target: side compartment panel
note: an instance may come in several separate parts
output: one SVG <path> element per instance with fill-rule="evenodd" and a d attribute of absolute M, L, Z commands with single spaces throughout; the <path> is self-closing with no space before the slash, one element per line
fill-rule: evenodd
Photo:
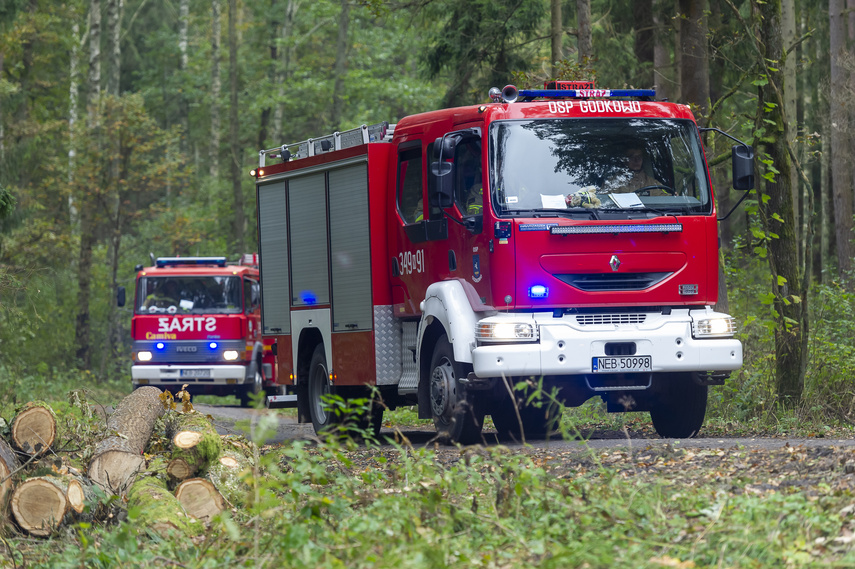
<path fill-rule="evenodd" d="M 291 242 L 292 294 L 290 303 L 294 306 L 310 306 L 330 303 L 329 276 L 329 256 L 327 236 L 327 226 L 325 176 L 323 172 L 291 179 L 289 183 L 289 235 Z"/>
<path fill-rule="evenodd" d="M 344 167 L 329 172 L 330 230 L 333 312 L 333 332 L 350 332 L 372 329 L 371 266 L 367 172 L 366 163 Z"/>
<path fill-rule="evenodd" d="M 262 282 L 262 329 L 264 335 L 280 335 L 290 333 L 290 300 L 288 242 L 286 181 L 280 181 L 258 187 L 259 259 Z"/>
<path fill-rule="evenodd" d="M 375 380 L 373 351 L 374 335 L 370 330 L 361 332 L 339 333 L 332 333 L 332 366 L 331 371 L 335 376 L 335 385 L 375 385 Z"/>

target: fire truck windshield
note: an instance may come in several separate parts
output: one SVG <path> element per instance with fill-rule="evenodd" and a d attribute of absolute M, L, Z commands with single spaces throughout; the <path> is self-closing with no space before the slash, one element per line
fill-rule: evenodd
<path fill-rule="evenodd" d="M 137 289 L 136 313 L 141 314 L 162 313 L 205 314 L 219 314 L 240 313 L 242 309 L 241 278 L 234 276 L 191 276 L 172 276 L 140 277 Z"/>
<path fill-rule="evenodd" d="M 672 214 L 710 214 L 712 209 L 708 179 L 695 124 L 689 120 L 636 118 L 618 119 L 575 119 L 498 120 L 491 125 L 490 136 L 491 186 L 493 207 L 498 215 L 532 215 L 543 211 L 553 215 L 557 212 L 621 210 L 657 211 Z"/>

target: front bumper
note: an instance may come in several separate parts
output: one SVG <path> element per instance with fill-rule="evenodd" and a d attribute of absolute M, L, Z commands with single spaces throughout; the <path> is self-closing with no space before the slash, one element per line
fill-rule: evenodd
<path fill-rule="evenodd" d="M 647 313 L 643 321 L 630 324 L 608 323 L 583 324 L 572 314 L 555 319 L 550 313 L 537 313 L 528 315 L 538 327 L 538 341 L 525 343 L 481 344 L 472 350 L 473 372 L 480 378 L 496 377 L 593 374 L 592 361 L 594 357 L 613 355 L 607 352 L 607 344 L 635 344 L 635 355 L 651 356 L 653 373 L 728 371 L 741 368 L 743 359 L 741 342 L 732 338 L 695 339 L 692 335 L 692 317 L 689 310 L 674 310 L 671 314 Z M 513 314 L 516 320 L 522 315 Z"/>
<path fill-rule="evenodd" d="M 255 378 L 247 378 L 248 366 L 240 365 L 183 365 L 154 364 L 150 365 L 133 365 L 131 369 L 134 387 L 141 385 L 161 385 L 180 386 L 184 384 L 191 386 L 229 386 L 240 385 Z M 208 375 L 208 377 L 198 377 L 200 375 Z"/>

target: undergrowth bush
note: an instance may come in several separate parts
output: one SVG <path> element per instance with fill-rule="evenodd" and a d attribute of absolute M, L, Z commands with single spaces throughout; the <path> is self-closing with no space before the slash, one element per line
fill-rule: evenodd
<path fill-rule="evenodd" d="M 743 344 L 744 366 L 734 372 L 724 386 L 710 389 L 709 417 L 740 421 L 760 421 L 773 426 L 789 420 L 790 415 L 801 421 L 852 425 L 855 421 L 855 296 L 837 283 L 825 284 L 814 283 L 809 290 L 809 335 L 808 354 L 802 403 L 793 411 L 783 410 L 778 406 L 775 389 L 775 322 L 772 315 L 772 307 L 764 297 L 771 287 L 767 260 L 735 252 L 727 257 L 727 272 L 730 312 L 737 319 L 738 335 Z"/>

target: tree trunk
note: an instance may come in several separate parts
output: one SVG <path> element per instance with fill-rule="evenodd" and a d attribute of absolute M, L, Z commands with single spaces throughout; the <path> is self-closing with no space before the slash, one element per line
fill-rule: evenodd
<path fill-rule="evenodd" d="M 74 174 L 76 150 L 76 129 L 78 114 L 79 92 L 79 64 L 81 43 L 84 38 L 78 39 L 79 33 L 79 23 L 72 21 L 72 43 L 69 64 L 69 112 L 68 127 L 69 137 L 67 182 L 70 189 L 74 180 Z M 78 213 L 73 192 L 69 191 L 68 198 L 68 205 L 69 223 L 73 231 L 78 230 L 77 224 L 79 223 Z M 0 52 L 0 76 L 2 76 L 2 56 Z M 0 121 L 0 128 L 2 128 L 2 121 Z M 0 164 L 2 164 L 2 157 L 0 157 Z"/>
<path fill-rule="evenodd" d="M 334 66 L 334 81 L 332 99 L 331 127 L 337 130 L 341 130 L 341 119 L 344 109 L 343 95 L 344 89 L 344 81 L 347 71 L 347 56 L 349 44 L 348 37 L 348 31 L 350 16 L 350 7 L 349 0 L 341 0 L 341 10 L 338 23 L 338 32 L 336 46 L 336 54 Z"/>
<path fill-rule="evenodd" d="M 662 13 L 662 6 L 663 0 L 653 0 L 653 7 L 654 42 L 653 57 L 653 85 L 658 97 L 671 100 L 670 90 L 671 82 L 671 58 L 666 41 L 666 30 L 670 30 L 670 26 L 665 25 Z"/>
<path fill-rule="evenodd" d="M 654 45 L 653 0 L 635 0 L 632 4 L 635 53 L 642 70 L 638 78 L 638 87 L 649 88 L 654 84 L 653 72 L 654 56 Z"/>
<path fill-rule="evenodd" d="M 115 96 L 119 96 L 120 88 L 121 52 L 120 40 L 121 36 L 121 22 L 123 6 L 123 0 L 107 0 L 107 31 L 109 64 L 108 66 L 107 85 L 106 89 L 108 94 Z"/>
<path fill-rule="evenodd" d="M 86 370 L 91 369 L 90 328 L 90 314 L 89 310 L 91 291 L 91 276 L 93 251 L 95 244 L 95 220 L 94 209 L 97 203 L 86 191 L 98 192 L 98 188 L 86 189 L 81 197 L 81 219 L 80 246 L 78 260 L 78 286 L 77 309 L 75 328 L 76 360 L 79 367 Z M 89 134 L 97 138 L 100 94 L 100 75 L 101 7 L 100 0 L 90 0 L 89 62 L 87 110 Z"/>
<path fill-rule="evenodd" d="M 848 86 L 848 73 L 842 64 L 847 55 L 846 42 L 846 23 L 843 0 L 829 0 L 830 28 L 831 78 L 830 100 L 831 116 L 831 168 L 838 274 L 843 280 L 848 280 L 852 269 L 852 258 L 853 252 L 851 242 L 853 226 L 852 187 L 852 171 L 849 147 L 849 136 L 850 120 L 845 98 L 845 92 Z"/>
<path fill-rule="evenodd" d="M 802 287 L 802 272 L 797 261 L 798 242 L 795 235 L 792 191 L 789 186 L 791 165 L 786 138 L 787 129 L 783 98 L 784 76 L 781 69 L 786 60 L 782 39 L 781 0 L 774 0 L 756 5 L 760 18 L 758 48 L 766 66 L 767 84 L 759 86 L 758 111 L 755 129 L 762 133 L 758 139 L 758 156 L 770 160 L 777 173 L 763 166 L 758 180 L 762 180 L 759 192 L 763 194 L 760 210 L 768 241 L 768 257 L 772 279 L 772 288 L 777 325 L 775 333 L 776 353 L 776 389 L 780 402 L 787 407 L 793 407 L 800 402 L 804 384 L 804 375 L 806 366 L 808 323 L 806 318 L 808 298 Z"/>
<path fill-rule="evenodd" d="M 179 484 L 175 491 L 175 496 L 188 515 L 203 522 L 208 523 L 215 516 L 221 513 L 225 508 L 225 500 L 214 484 L 209 480 L 202 478 L 191 478 Z"/>
<path fill-rule="evenodd" d="M 230 135 L 231 157 L 230 162 L 233 196 L 234 217 L 233 222 L 233 242 L 234 250 L 240 253 L 245 250 L 244 241 L 244 235 L 246 228 L 246 220 L 244 212 L 244 203 L 240 172 L 242 164 L 241 146 L 239 134 L 238 110 L 237 41 L 237 29 L 236 25 L 237 11 L 237 0 L 228 0 L 229 12 L 229 23 L 230 95 Z"/>
<path fill-rule="evenodd" d="M 54 443 L 57 432 L 57 426 L 56 417 L 53 411 L 47 404 L 40 402 L 30 402 L 25 408 L 18 412 L 12 421 L 10 437 L 13 445 L 21 451 L 31 456 L 37 456 L 46 452 Z"/>
<path fill-rule="evenodd" d="M 683 101 L 682 80 L 682 68 L 683 64 L 682 43 L 682 27 L 680 13 L 680 4 L 682 0 L 673 0 L 675 17 L 677 21 L 673 27 L 674 31 L 674 82 L 671 94 L 672 98 L 671 100 L 676 102 Z"/>
<path fill-rule="evenodd" d="M 284 144 L 283 126 L 285 106 L 281 101 L 285 99 L 287 83 L 290 77 L 290 62 L 292 57 L 294 41 L 292 37 L 294 20 L 298 5 L 297 0 L 287 0 L 284 19 L 281 28 L 280 37 L 282 41 L 282 47 L 279 51 L 280 62 L 277 67 L 275 83 L 278 87 L 277 103 L 274 110 L 273 123 L 273 144 Z"/>
<path fill-rule="evenodd" d="M 136 474 L 144 468 L 143 452 L 149 440 L 156 421 L 164 412 L 164 407 L 160 398 L 161 390 L 152 386 L 140 387 L 123 399 L 108 420 L 107 431 L 114 434 L 99 442 L 94 451 L 88 470 L 90 479 L 106 491 L 121 496 L 128 488 Z"/>
<path fill-rule="evenodd" d="M 208 418 L 200 413 L 179 414 L 178 419 L 179 423 L 178 431 L 172 439 L 173 447 L 166 471 L 170 481 L 181 481 L 192 477 L 199 473 L 204 473 L 208 466 L 219 458 L 222 448 L 221 438 Z"/>
<path fill-rule="evenodd" d="M 65 478 L 52 476 L 43 476 L 28 479 L 17 486 L 13 491 L 10 503 L 12 513 L 17 524 L 25 531 L 31 535 L 42 537 L 47 536 L 63 524 L 69 511 L 69 504 L 66 496 L 68 489 L 68 482 Z"/>
<path fill-rule="evenodd" d="M 709 64 L 708 55 L 707 4 L 706 0 L 680 0 L 681 28 L 681 39 L 680 50 L 682 59 L 680 68 L 682 72 L 681 85 L 683 102 L 696 105 L 699 110 L 697 118 L 700 125 L 705 126 L 705 117 L 709 108 Z"/>
<path fill-rule="evenodd" d="M 211 125 L 209 155 L 209 174 L 215 181 L 219 175 L 219 152 L 220 130 L 220 108 L 219 101 L 221 89 L 220 68 L 221 18 L 220 0 L 211 0 L 212 14 L 211 59 L 211 102 L 210 117 Z"/>
<path fill-rule="evenodd" d="M 563 43 L 562 0 L 551 0 L 551 68 L 553 78 L 558 76 L 558 62 L 563 60 L 563 51 L 562 47 Z"/>
<path fill-rule="evenodd" d="M 783 67 L 784 81 L 783 89 L 784 107 L 784 113 L 787 123 L 786 138 L 795 149 L 795 143 L 797 132 L 797 94 L 796 71 L 797 56 L 795 50 L 789 54 Z M 782 0 L 782 36 L 783 46 L 785 50 L 796 44 L 796 33 L 795 0 Z M 798 249 L 799 265 L 803 263 L 804 245 L 802 241 L 801 220 L 799 205 L 801 201 L 799 188 L 798 175 L 796 168 L 791 168 L 789 182 L 793 195 L 792 199 L 794 206 L 795 235 L 799 245 Z"/>
<path fill-rule="evenodd" d="M 584 65 L 593 57 L 592 30 L 591 11 L 590 0 L 576 0 L 577 18 L 577 32 L 578 62 Z"/>
<path fill-rule="evenodd" d="M 189 0 L 179 0 L 179 11 L 178 48 L 180 56 L 179 59 L 179 75 L 182 79 L 186 76 L 188 64 L 188 41 L 189 19 Z M 179 119 L 182 129 L 182 134 L 180 142 L 181 151 L 183 156 L 189 156 L 189 105 L 186 94 L 186 90 L 182 89 L 179 95 L 179 111 L 180 115 Z"/>

